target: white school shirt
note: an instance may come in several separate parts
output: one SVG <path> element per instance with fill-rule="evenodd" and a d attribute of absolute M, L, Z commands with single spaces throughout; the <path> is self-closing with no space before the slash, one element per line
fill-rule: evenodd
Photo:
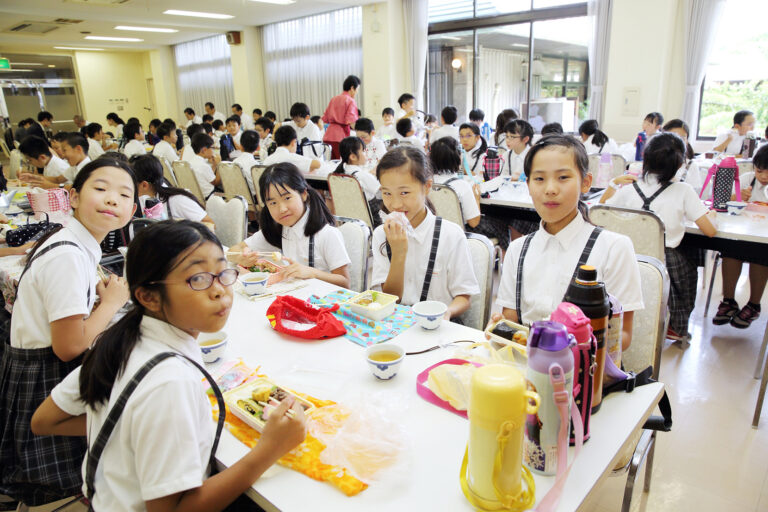
<path fill-rule="evenodd" d="M 133 392 L 103 451 L 94 479 L 95 494 L 92 503 L 94 509 L 115 512 L 137 512 L 146 510 L 145 502 L 200 487 L 208 475 L 208 463 L 215 433 L 210 404 L 201 382 L 203 374 L 190 363 L 177 357 L 170 357 L 148 372 Z M 81 367 L 77 368 L 52 390 L 51 397 L 56 405 L 67 414 L 74 416 L 86 414 L 89 444 L 93 442 L 120 394 L 137 371 L 155 355 L 170 351 L 182 354 L 203 365 L 198 342 L 185 332 L 162 321 L 145 315 L 141 320 L 140 339 L 131 352 L 124 370 L 115 380 L 107 403 L 93 409 L 80 400 L 79 378 Z M 84 480 L 86 464 L 84 460 L 82 471 Z"/>
<path fill-rule="evenodd" d="M 182 149 L 182 151 L 179 159 L 182 161 L 191 162 L 193 157 L 195 156 L 195 153 L 190 143 L 189 145 L 185 145 Z"/>
<path fill-rule="evenodd" d="M 427 299 L 439 301 L 448 306 L 457 295 L 476 295 L 481 292 L 474 272 L 468 244 L 463 228 L 451 222 L 443 220 L 441 228 L 438 249 Z M 412 305 L 420 301 L 421 294 L 430 254 L 436 216 L 428 210 L 426 217 L 418 227 L 414 228 L 414 235 L 408 237 L 408 249 L 406 257 L 405 272 L 401 304 Z M 372 246 L 374 258 L 373 263 L 372 288 L 380 290 L 388 275 L 390 268 L 390 261 L 383 246 L 387 240 L 382 225 L 374 230 Z"/>
<path fill-rule="evenodd" d="M 186 124 L 185 123 L 185 128 L 189 128 L 192 124 L 202 124 L 202 119 L 200 116 L 196 115 L 192 119 L 188 120 Z"/>
<path fill-rule="evenodd" d="M 706 214 L 708 210 L 699 198 L 692 186 L 686 183 L 675 182 L 660 194 L 650 205 L 650 210 L 657 214 L 663 222 L 665 229 L 665 247 L 677 248 L 685 233 L 685 220 L 695 221 Z M 642 209 L 643 202 L 632 185 L 625 185 L 617 191 L 611 198 L 607 200 L 605 204 L 636 209 Z M 646 197 L 650 198 L 660 187 L 658 180 L 653 176 L 648 176 L 637 181 L 638 186 Z"/>
<path fill-rule="evenodd" d="M 486 153 L 482 151 L 479 155 L 475 156 L 475 152 L 479 150 L 482 144 L 482 140 L 478 140 L 475 146 L 469 151 L 464 151 L 462 148 L 462 153 L 461 162 L 462 172 L 466 169 L 470 174 L 482 176 L 484 168 L 484 161 L 486 157 Z"/>
<path fill-rule="evenodd" d="M 260 139 L 259 148 L 259 159 L 264 163 L 268 156 L 268 149 L 272 144 L 273 140 L 271 132 L 266 138 Z"/>
<path fill-rule="evenodd" d="M 125 156 L 130 159 L 133 156 L 139 155 L 143 155 L 147 154 L 144 144 L 140 141 L 135 139 L 128 142 L 122 151 Z"/>
<path fill-rule="evenodd" d="M 71 184 L 73 183 L 76 176 L 82 168 L 86 165 L 91 162 L 90 158 L 86 156 L 82 161 L 75 166 L 70 166 L 62 175 L 67 179 L 66 183 Z"/>
<path fill-rule="evenodd" d="M 524 173 L 524 163 L 526 156 L 530 150 L 530 146 L 525 146 L 525 149 L 519 154 L 512 150 L 507 150 L 502 157 L 500 175 L 506 175 L 511 176 L 512 180 L 515 181 L 523 179 Z"/>
<path fill-rule="evenodd" d="M 480 209 L 475 198 L 471 183 L 463 179 L 462 175 L 452 174 L 446 174 L 436 173 L 433 178 L 434 182 L 440 184 L 444 184 L 453 178 L 458 178 L 451 181 L 446 185 L 455 191 L 459 200 L 463 216 L 465 222 L 481 215 Z"/>
<path fill-rule="evenodd" d="M 371 168 L 375 168 L 377 165 L 379 160 L 383 157 L 387 150 L 383 141 L 375 136 L 371 136 L 371 142 L 366 145 L 364 151 L 367 162 L 366 167 Z"/>
<path fill-rule="evenodd" d="M 66 245 L 56 247 L 36 259 L 20 281 L 11 324 L 11 345 L 16 348 L 31 349 L 51 347 L 51 334 L 50 323 L 71 316 L 89 316 L 96 297 L 97 267 L 102 255 L 99 243 L 81 223 L 72 216 L 68 221 L 67 226 L 48 239 L 38 251 L 55 242 L 62 241 L 73 241 L 78 247 Z"/>
<path fill-rule="evenodd" d="M 733 129 L 729 130 L 718 134 L 712 146 L 714 148 L 722 144 L 727 139 L 729 135 L 732 136 L 732 140 L 725 149 L 723 153 L 730 155 L 736 155 L 740 153 L 742 145 L 746 135 L 739 135 L 737 130 Z"/>
<path fill-rule="evenodd" d="M 384 141 L 395 139 L 399 137 L 398 132 L 397 134 L 395 123 L 387 125 L 382 125 L 377 131 L 379 137 Z"/>
<path fill-rule="evenodd" d="M 453 125 L 443 125 L 436 128 L 431 132 L 430 137 L 430 141 L 433 142 L 438 140 L 444 137 L 453 137 L 458 143 L 459 139 L 459 128 Z"/>
<path fill-rule="evenodd" d="M 252 195 L 255 195 L 255 188 L 252 177 L 251 171 L 253 166 L 256 165 L 256 160 L 253 154 L 244 152 L 232 161 L 240 166 L 244 177 L 245 178 Z"/>
<path fill-rule="evenodd" d="M 309 237 L 305 236 L 305 229 L 309 216 L 309 209 L 307 209 L 302 217 L 291 227 L 282 226 L 282 249 L 272 246 L 265 238 L 260 230 L 244 241 L 251 250 L 267 252 L 279 251 L 292 260 L 303 265 L 309 265 Z M 346 251 L 342 234 L 336 227 L 327 224 L 314 235 L 314 267 L 322 271 L 329 272 L 349 264 L 351 260 Z"/>
<path fill-rule="evenodd" d="M 214 121 L 218 119 L 219 120 L 226 124 L 226 117 L 223 113 L 219 111 L 215 111 L 212 115 Z"/>
<path fill-rule="evenodd" d="M 170 196 L 166 202 L 162 202 L 166 218 L 177 220 L 187 219 L 196 222 L 200 222 L 207 216 L 207 212 L 195 201 L 181 194 Z M 142 210 L 144 210 L 146 201 L 151 196 L 140 196 L 139 200 Z M 156 195 L 154 198 L 159 200 L 160 198 Z"/>
<path fill-rule="evenodd" d="M 367 201 L 370 201 L 376 197 L 380 189 L 380 184 L 376 177 L 370 172 L 368 168 L 349 164 L 343 164 L 344 172 L 348 175 L 354 176 L 359 182 L 364 193 Z"/>
<path fill-rule="evenodd" d="M 760 201 L 761 202 L 768 202 L 768 185 L 764 185 L 755 179 L 755 183 L 751 190 L 750 202 Z M 752 181 L 755 177 L 755 172 L 749 172 L 740 176 L 740 185 L 743 190 L 750 187 Z M 734 184 L 734 195 L 735 193 L 735 182 Z"/>
<path fill-rule="evenodd" d="M 51 157 L 47 165 L 45 166 L 43 175 L 47 177 L 54 177 L 64 175 L 69 167 L 69 163 L 65 160 L 59 157 L 55 153 L 51 152 Z"/>
<path fill-rule="evenodd" d="M 153 149 L 152 154 L 158 157 L 161 157 L 166 159 L 169 165 L 173 162 L 179 160 L 178 154 L 173 146 L 165 140 L 162 140 L 156 144 Z"/>
<path fill-rule="evenodd" d="M 253 119 L 252 115 L 250 115 L 244 114 L 241 118 L 241 126 L 244 131 L 247 130 L 253 130 L 255 126 L 255 123 Z"/>
<path fill-rule="evenodd" d="M 299 145 L 304 138 L 306 138 L 311 141 L 322 141 L 322 136 L 317 125 L 308 120 L 303 128 L 299 128 L 293 121 L 289 121 L 282 124 L 293 127 L 297 134 L 297 141 Z M 310 157 L 321 158 L 323 154 L 323 149 L 322 142 L 318 144 L 308 145 L 303 147 L 303 154 Z"/>
<path fill-rule="evenodd" d="M 271 165 L 277 163 L 289 162 L 293 164 L 304 174 L 309 174 L 310 170 L 310 166 L 313 159 L 309 157 L 290 152 L 286 146 L 280 146 L 282 147 L 277 147 L 273 154 L 268 156 L 263 161 L 264 165 Z"/>
<path fill-rule="evenodd" d="M 413 146 L 423 151 L 424 151 L 424 141 L 415 135 L 407 137 L 401 137 L 400 140 L 399 145 L 408 145 Z"/>
<path fill-rule="evenodd" d="M 594 134 L 588 137 L 586 141 L 583 142 L 585 148 L 588 155 L 605 153 L 610 154 L 618 154 L 618 147 L 616 143 L 613 139 L 609 139 L 602 148 L 599 146 L 593 143 Z"/>
<path fill-rule="evenodd" d="M 207 160 L 199 155 L 194 155 L 190 161 L 190 164 L 204 197 L 207 198 L 214 190 L 214 186 L 212 183 L 216 178 L 215 174 Z"/>
<path fill-rule="evenodd" d="M 91 160 L 95 160 L 100 156 L 105 153 L 102 144 L 94 139 L 88 138 L 89 149 L 88 150 L 88 156 Z"/>
<path fill-rule="evenodd" d="M 555 235 L 548 234 L 541 225 L 531 241 L 524 263 L 523 276 L 523 293 L 521 306 L 522 320 L 526 323 L 544 319 L 550 315 L 562 301 L 582 252 L 594 227 L 578 214 L 569 224 Z M 643 308 L 639 269 L 631 240 L 627 237 L 604 229 L 597 239 L 586 264 L 596 267 L 599 281 L 605 282 L 607 292 L 617 297 L 625 312 L 638 310 Z M 516 306 L 517 265 L 525 237 L 520 237 L 511 243 L 506 254 L 497 299 L 497 305 L 514 310 Z"/>

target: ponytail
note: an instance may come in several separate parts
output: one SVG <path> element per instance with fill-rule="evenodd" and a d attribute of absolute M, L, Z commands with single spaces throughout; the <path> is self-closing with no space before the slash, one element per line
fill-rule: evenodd
<path fill-rule="evenodd" d="M 485 154 L 488 148 L 488 146 L 486 140 L 481 136 L 480 135 L 481 143 L 481 147 L 474 151 L 473 155 L 475 158 L 479 158 L 482 154 Z"/>
<path fill-rule="evenodd" d="M 609 138 L 605 133 L 598 129 L 599 130 L 595 130 L 592 141 L 593 144 L 600 147 L 600 152 L 602 152 L 603 147 L 609 142 Z"/>

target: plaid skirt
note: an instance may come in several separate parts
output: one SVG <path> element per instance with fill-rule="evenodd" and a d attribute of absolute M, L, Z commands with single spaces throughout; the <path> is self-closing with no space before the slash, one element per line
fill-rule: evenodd
<path fill-rule="evenodd" d="M 374 198 L 368 201 L 369 209 L 370 211 L 374 229 L 383 223 L 379 214 L 379 213 L 382 208 L 383 200 L 378 198 Z"/>
<path fill-rule="evenodd" d="M 36 349 L 21 349 L 12 347 L 6 342 L 1 346 L 0 367 L 0 427 L 2 431 L 0 442 L 0 493 L 8 495 L 30 506 L 37 506 L 81 493 L 82 480 L 81 469 L 87 446 L 86 437 L 38 436 L 31 433 L 30 421 L 34 412 L 59 382 L 82 362 L 80 357 L 68 362 L 61 361 L 54 353 L 51 347 Z"/>
<path fill-rule="evenodd" d="M 694 308 L 697 292 L 697 283 L 698 279 L 697 268 L 698 252 L 689 253 L 686 249 L 665 247 L 666 265 L 670 279 L 670 291 L 668 303 L 670 318 L 669 327 L 678 334 L 685 335 L 688 331 L 688 324 L 690 315 Z"/>
<path fill-rule="evenodd" d="M 501 249 L 505 251 L 509 245 L 510 241 L 510 238 L 508 222 L 499 218 L 487 215 L 482 215 L 480 222 L 475 228 L 465 225 L 466 231 L 484 235 L 489 238 L 496 238 Z"/>
<path fill-rule="evenodd" d="M 526 235 L 531 233 L 539 229 L 541 223 L 533 221 L 521 219 L 510 219 L 508 222 L 509 226 L 517 231 L 522 235 Z"/>

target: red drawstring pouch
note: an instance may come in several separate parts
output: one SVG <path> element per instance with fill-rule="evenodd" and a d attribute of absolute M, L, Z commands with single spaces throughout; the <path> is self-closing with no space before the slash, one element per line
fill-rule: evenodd
<path fill-rule="evenodd" d="M 317 339 L 337 337 L 346 334 L 346 330 L 342 322 L 331 313 L 339 309 L 339 305 L 335 304 L 330 307 L 319 307 L 292 296 L 286 295 L 277 297 L 268 308 L 266 315 L 273 329 L 294 336 L 307 339 Z"/>

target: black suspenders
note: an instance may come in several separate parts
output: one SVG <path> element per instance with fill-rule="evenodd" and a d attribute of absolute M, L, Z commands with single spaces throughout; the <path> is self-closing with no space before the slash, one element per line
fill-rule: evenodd
<path fill-rule="evenodd" d="M 423 284 L 420 301 L 426 301 L 431 283 L 438 247 L 442 221 L 442 217 L 436 217 L 428 264 Z M 391 248 L 388 242 L 386 245 L 387 258 L 391 261 Z"/>
<path fill-rule="evenodd" d="M 521 309 L 523 278 L 523 266 L 526 254 L 528 250 L 531 241 L 536 232 L 533 232 L 524 239 L 518 261 L 516 281 L 516 311 L 518 319 L 518 323 L 523 324 Z M 600 227 L 594 227 L 587 241 L 576 266 L 573 273 L 572 278 L 576 276 L 580 266 L 586 264 L 596 241 L 603 229 Z"/>
<path fill-rule="evenodd" d="M 308 266 L 314 268 L 314 235 L 309 236 L 308 257 Z"/>
<path fill-rule="evenodd" d="M 43 248 L 36 252 L 32 258 L 27 262 L 18 281 L 20 283 L 22 278 L 30 267 L 33 262 L 41 256 L 53 249 L 60 246 L 64 246 L 68 245 L 76 247 L 80 250 L 80 246 L 70 241 L 65 240 L 63 241 L 55 242 Z M 90 305 L 91 290 L 89 285 L 87 289 L 87 305 Z"/>
<path fill-rule="evenodd" d="M 639 187 L 638 183 L 633 181 L 633 186 L 635 190 L 642 200 L 643 204 L 642 209 L 646 211 L 650 211 L 650 204 L 665 190 L 673 183 L 671 182 L 667 182 L 661 185 L 661 187 L 649 198 L 645 196 Z"/>

